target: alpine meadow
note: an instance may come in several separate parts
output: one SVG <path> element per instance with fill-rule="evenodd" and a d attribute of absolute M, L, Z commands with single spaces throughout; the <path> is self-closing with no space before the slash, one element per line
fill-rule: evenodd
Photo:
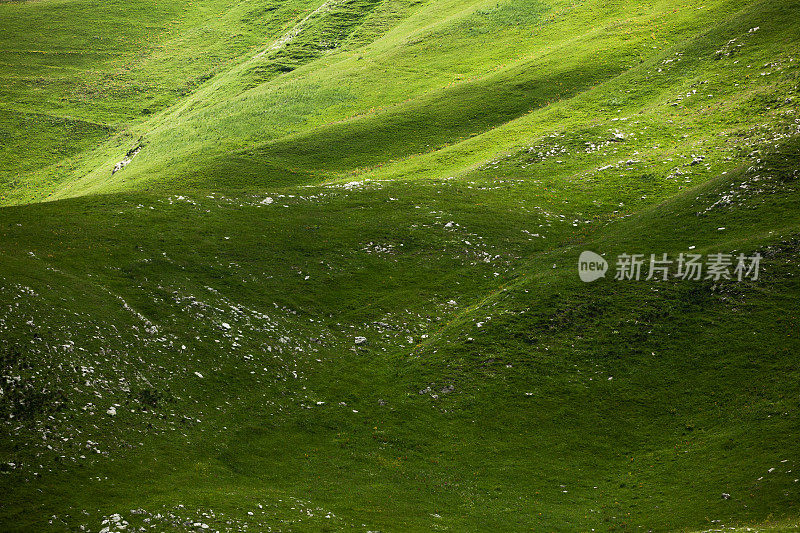
<path fill-rule="evenodd" d="M 57 532 L 556 532 L 800 532 L 800 1 L 791 0 L 0 0 L 0 532 Z"/>

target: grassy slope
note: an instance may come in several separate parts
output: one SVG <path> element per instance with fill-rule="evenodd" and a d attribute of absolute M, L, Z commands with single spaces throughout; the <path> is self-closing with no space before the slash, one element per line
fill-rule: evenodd
<path fill-rule="evenodd" d="M 190 2 L 102 2 L 66 0 L 45 2 L 4 2 L 0 7 L 4 27 L 0 65 L 0 131 L 3 141 L 0 151 L 2 196 L 24 194 L 24 198 L 42 198 L 83 163 L 86 151 L 109 138 L 111 145 L 128 141 L 127 128 L 181 100 L 204 82 L 227 70 L 241 55 L 254 53 L 294 24 L 308 10 L 317 6 L 301 0 L 281 3 L 216 1 Z"/>
<path fill-rule="evenodd" d="M 0 323 L 4 386 L 0 522 L 6 530 L 98 528 L 113 513 L 156 530 L 186 530 L 197 520 L 217 529 L 510 530 L 700 529 L 736 525 L 792 530 L 798 521 L 798 263 L 797 19 L 792 2 L 708 3 L 704 5 L 439 1 L 427 4 L 390 1 L 332 3 L 307 19 L 320 3 L 163 3 L 100 58 L 64 54 L 67 65 L 5 62 L 3 75 L 19 81 L 6 87 L 3 127 L 15 147 L 44 146 L 56 156 L 2 154 L 8 204 L 54 195 L 65 200 L 0 209 Z M 748 283 L 580 283 L 573 270 L 580 250 L 677 254 L 691 246 L 705 253 L 760 250 L 765 256 L 762 281 Z M 13 22 L 72 7 L 74 17 L 112 18 L 76 3 L 0 4 Z M 28 83 L 44 71 L 58 71 L 44 99 Z M 139 143 L 144 147 L 129 166 L 112 176 L 109 168 Z M 86 102 L 76 97 L 81 82 L 107 90 Z M 267 48 L 294 26 L 301 30 L 284 48 Z M 62 42 L 46 49 L 97 49 L 93 44 Z M 139 99 L 124 92 L 151 83 Z M 53 40 L 81 35 L 52 30 Z M 353 345 L 357 334 L 369 338 L 367 347 Z"/>

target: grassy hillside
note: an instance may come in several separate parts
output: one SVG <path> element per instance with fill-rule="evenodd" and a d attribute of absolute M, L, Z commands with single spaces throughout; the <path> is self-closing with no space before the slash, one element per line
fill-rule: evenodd
<path fill-rule="evenodd" d="M 0 528 L 4 531 L 431 531 L 716 531 L 800 529 L 800 278 L 800 116 L 800 6 L 788 0 L 702 3 L 524 0 L 135 1 L 43 0 L 0 4 L 0 342 Z M 614 260 L 620 254 L 762 254 L 759 279 L 614 281 Z M 585 285 L 576 274 L 578 255 L 594 249 L 611 263 L 607 278 Z"/>

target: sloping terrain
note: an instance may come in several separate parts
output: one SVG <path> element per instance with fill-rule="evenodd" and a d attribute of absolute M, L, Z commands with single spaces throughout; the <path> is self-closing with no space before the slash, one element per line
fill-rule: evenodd
<path fill-rule="evenodd" d="M 800 6 L 788 0 L 675 4 L 670 2 L 406 0 L 93 2 L 86 0 L 0 2 L 0 367 L 0 529 L 7 531 L 376 531 L 799 530 L 800 526 L 800 190 Z M 615 258 L 622 253 L 762 255 L 759 277 L 688 280 L 614 280 Z M 586 285 L 577 276 L 578 255 L 586 249 L 601 253 L 611 265 L 606 278 Z"/>

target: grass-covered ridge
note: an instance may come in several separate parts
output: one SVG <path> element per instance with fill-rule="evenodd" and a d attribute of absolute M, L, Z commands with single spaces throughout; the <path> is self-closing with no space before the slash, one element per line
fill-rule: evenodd
<path fill-rule="evenodd" d="M 796 530 L 800 527 L 798 251 L 800 247 L 799 7 L 792 1 L 624 2 L 537 0 L 288 0 L 113 2 L 44 0 L 0 4 L 0 280 L 0 528 L 4 531 L 74 530 L 231 531 L 455 531 Z M 579 281 L 575 266 L 581 250 L 601 252 L 611 264 L 618 253 L 761 253 L 763 270 L 757 281 Z"/>

